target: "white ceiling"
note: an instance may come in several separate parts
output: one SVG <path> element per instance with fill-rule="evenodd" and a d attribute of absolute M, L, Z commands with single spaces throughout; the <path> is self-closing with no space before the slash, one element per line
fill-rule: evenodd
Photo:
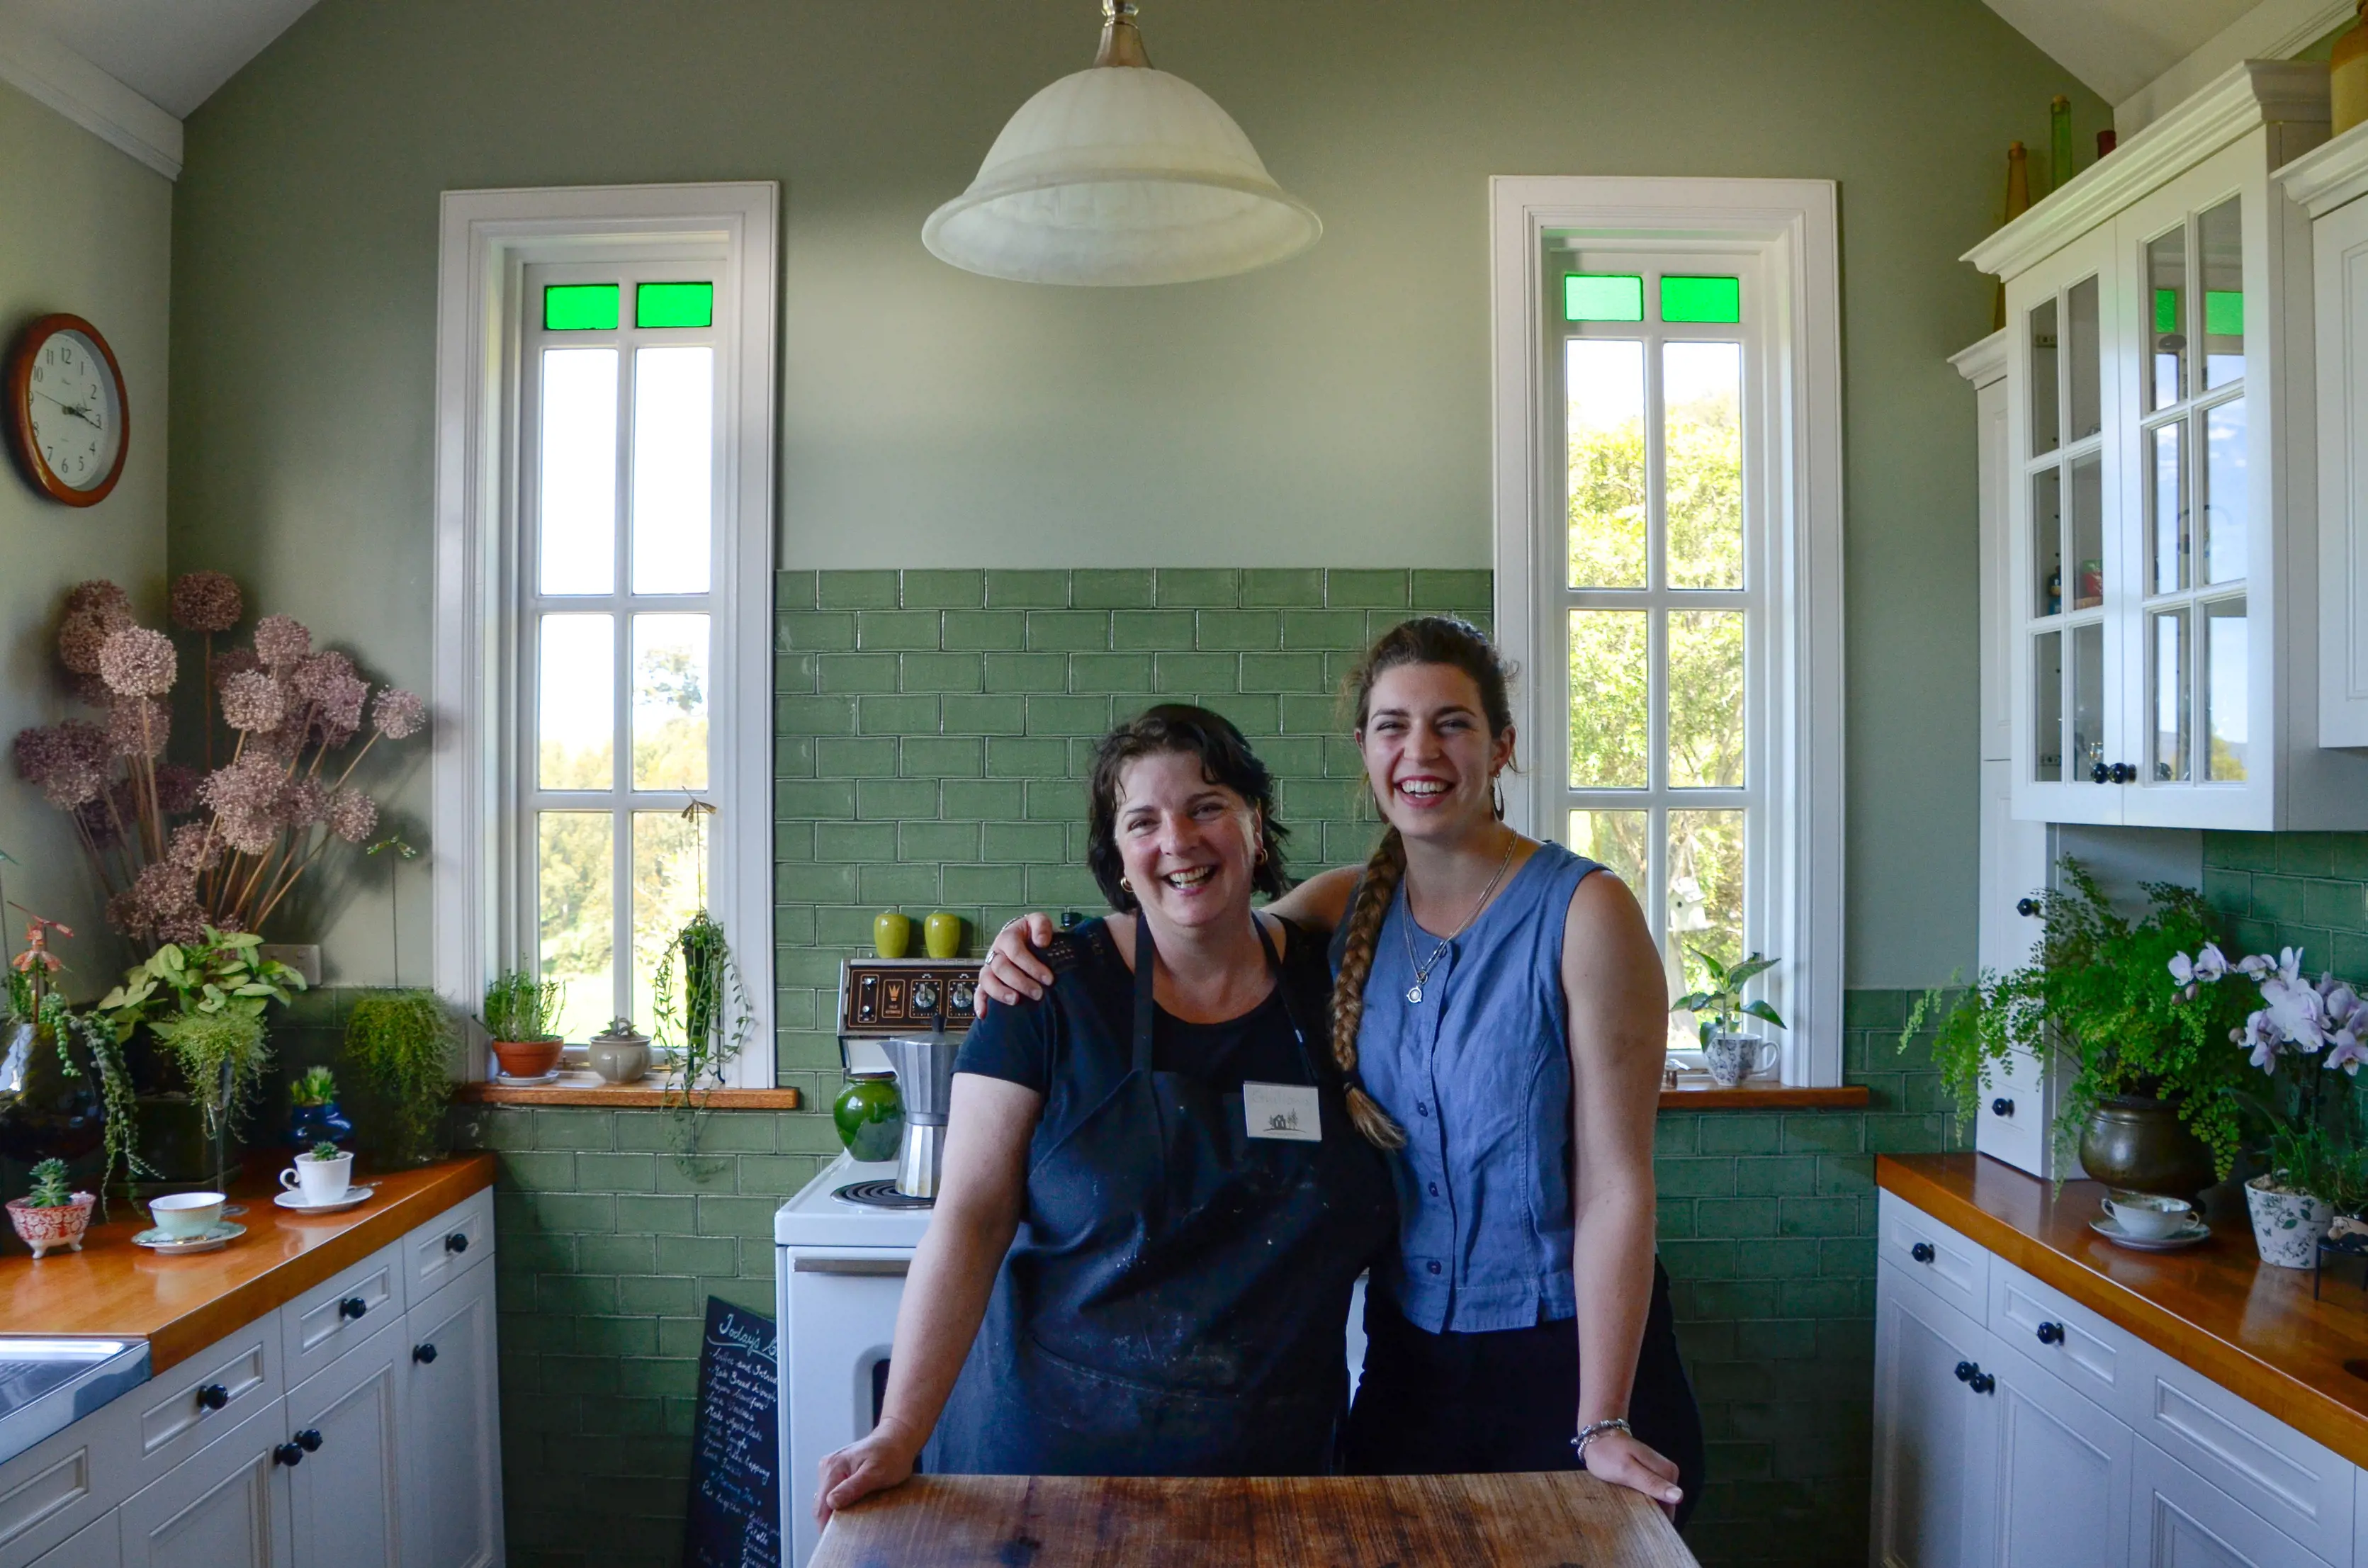
<path fill-rule="evenodd" d="M 2258 0 L 1985 0 L 1990 8 L 2109 103 L 2119 104 L 2164 74 L 2256 6 Z"/>
<path fill-rule="evenodd" d="M 185 118 L 314 4 L 313 0 L 0 0 L 0 8 L 32 24 L 176 118 Z"/>

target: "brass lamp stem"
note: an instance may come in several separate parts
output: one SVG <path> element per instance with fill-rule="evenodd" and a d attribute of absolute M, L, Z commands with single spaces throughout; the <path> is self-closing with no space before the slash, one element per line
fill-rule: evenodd
<path fill-rule="evenodd" d="M 1094 62 L 1096 66 L 1118 66 L 1149 68 L 1151 63 L 1134 18 L 1137 9 L 1135 0 L 1102 0 L 1101 8 L 1105 19 L 1099 49 Z"/>

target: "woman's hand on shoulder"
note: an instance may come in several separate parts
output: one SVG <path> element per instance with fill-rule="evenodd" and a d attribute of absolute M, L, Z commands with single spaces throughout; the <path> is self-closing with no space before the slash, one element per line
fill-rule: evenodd
<path fill-rule="evenodd" d="M 826 1525 L 832 1513 L 867 1495 L 902 1483 L 912 1476 L 921 1444 L 910 1440 L 902 1422 L 887 1416 L 870 1435 L 825 1456 L 820 1465 L 814 1512 L 817 1525 Z"/>
<path fill-rule="evenodd" d="M 1614 1430 L 1600 1433 L 1588 1442 L 1584 1461 L 1588 1472 L 1606 1482 L 1641 1492 L 1659 1505 L 1672 1517 L 1684 1494 L 1678 1483 L 1680 1473 L 1679 1466 L 1631 1435 Z"/>
<path fill-rule="evenodd" d="M 1040 911 L 1024 915 L 1006 925 L 996 935 L 982 968 L 978 987 L 983 1007 L 988 1002 L 1015 1006 L 1042 998 L 1053 982 L 1053 973 L 1039 953 L 1052 943 L 1057 933 L 1051 916 Z"/>
<path fill-rule="evenodd" d="M 1327 937 L 1347 919 L 1349 903 L 1360 874 L 1360 868 L 1343 867 L 1322 871 L 1295 885 L 1288 893 L 1266 906 L 1267 911 L 1287 919 L 1315 936 Z"/>

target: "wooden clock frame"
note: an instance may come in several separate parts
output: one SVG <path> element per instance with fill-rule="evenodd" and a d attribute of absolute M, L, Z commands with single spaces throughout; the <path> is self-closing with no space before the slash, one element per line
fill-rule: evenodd
<path fill-rule="evenodd" d="M 48 498 L 69 506 L 88 507 L 105 499 L 120 480 L 130 449 L 129 397 L 120 365 L 105 337 L 87 320 L 70 313 L 52 313 L 37 318 L 24 329 L 9 351 L 6 373 L 8 435 L 28 481 Z M 34 358 L 40 347 L 57 332 L 74 330 L 97 347 L 115 387 L 119 424 L 118 448 L 111 468 L 97 484 L 83 489 L 74 488 L 49 469 L 34 439 L 29 409 L 30 378 Z"/>

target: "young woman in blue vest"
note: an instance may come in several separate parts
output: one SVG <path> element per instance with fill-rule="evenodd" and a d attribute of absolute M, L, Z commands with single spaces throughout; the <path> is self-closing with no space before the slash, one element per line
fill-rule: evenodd
<path fill-rule="evenodd" d="M 1667 1280 L 1656 1260 L 1652 1135 L 1666 1038 L 1668 1000 L 1658 954 L 1633 894 L 1595 863 L 1503 824 L 1496 778 L 1512 762 L 1515 738 L 1503 663 L 1485 636 L 1463 621 L 1430 617 L 1396 627 L 1375 643 L 1351 678 L 1358 741 L 1387 830 L 1365 868 L 1324 872 L 1272 906 L 1302 926 L 1334 932 L 1333 1052 L 1360 1131 L 1398 1151 L 1399 1248 L 1373 1269 L 1367 1306 L 1368 1355 L 1346 1435 L 1348 1468 L 1375 1473 L 1533 1471 L 1577 1466 L 1652 1496 L 1682 1518 L 1700 1494 L 1703 1443 L 1700 1416 L 1677 1352 Z M 1050 923 L 1031 915 L 999 937 L 985 989 L 997 998 L 1027 994 L 1045 975 L 1025 938 L 1048 939 Z"/>

